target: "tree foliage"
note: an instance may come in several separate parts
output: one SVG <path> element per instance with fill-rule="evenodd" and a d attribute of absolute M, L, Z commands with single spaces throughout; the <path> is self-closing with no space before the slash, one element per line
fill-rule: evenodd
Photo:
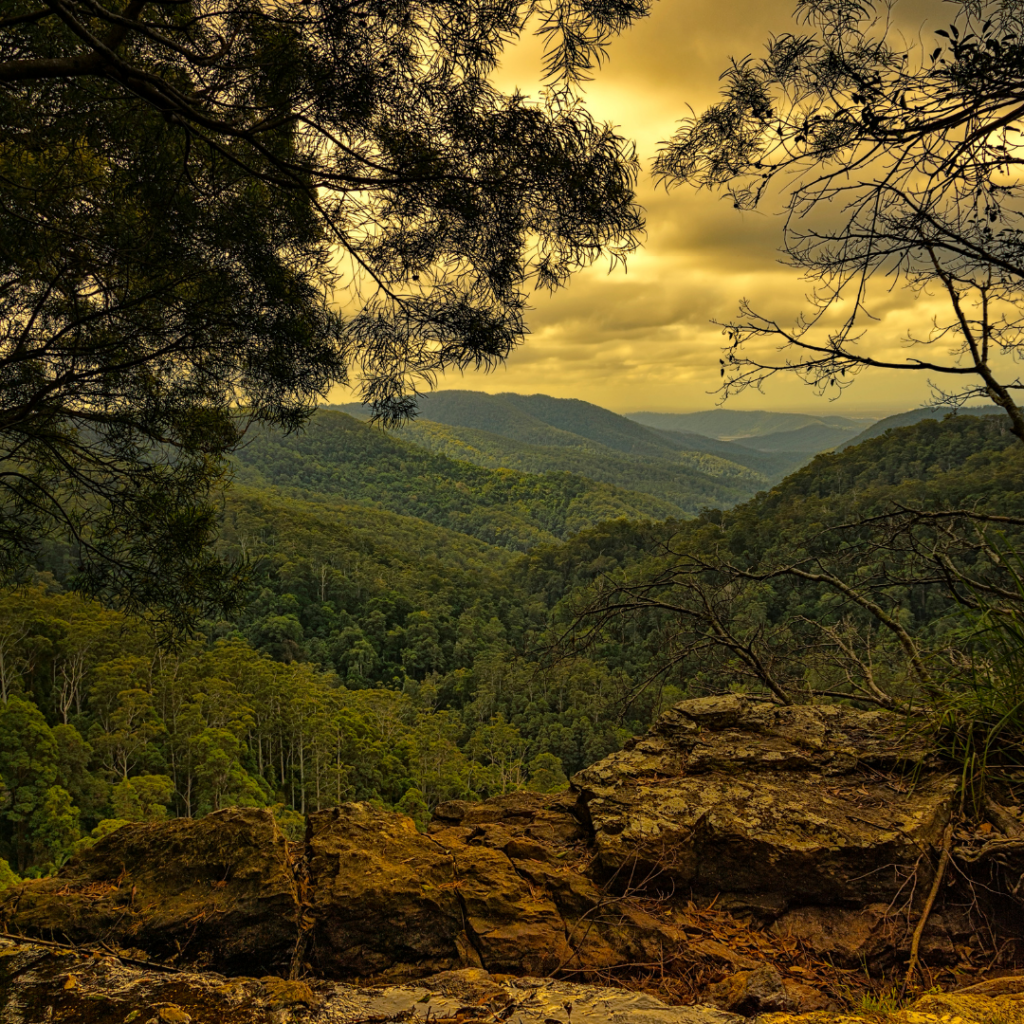
<path fill-rule="evenodd" d="M 0 566 L 11 574 L 40 539 L 54 533 L 75 538 L 81 582 L 134 608 L 152 604 L 168 609 L 171 627 L 188 626 L 203 609 L 229 602 L 235 580 L 205 547 L 216 528 L 215 489 L 226 454 L 240 443 L 248 419 L 293 428 L 332 384 L 351 378 L 386 419 L 402 415 L 409 392 L 446 368 L 496 363 L 520 341 L 528 290 L 556 286 L 603 255 L 619 261 L 635 246 L 642 222 L 633 195 L 636 166 L 629 144 L 589 116 L 574 91 L 613 35 L 647 12 L 647 0 L 446 0 L 436 3 L 324 0 L 298 5 L 266 0 L 127 0 L 109 5 L 83 0 L 14 0 L 0 16 Z M 532 16 L 545 39 L 550 90 L 540 102 L 499 94 L 488 80 L 504 47 L 523 32 Z"/>
<path fill-rule="evenodd" d="M 774 35 L 763 57 L 735 61 L 724 75 L 723 101 L 685 120 L 659 156 L 656 169 L 666 183 L 728 189 L 738 209 L 762 207 L 781 191 L 786 216 L 782 252 L 814 287 L 810 310 L 789 327 L 743 304 L 738 318 L 724 323 L 730 339 L 722 361 L 723 393 L 758 385 L 777 372 L 794 372 L 821 391 L 844 388 L 865 368 L 911 369 L 928 373 L 940 398 L 957 406 L 980 394 L 1003 408 L 1024 442 L 1024 418 L 1013 397 L 1024 389 L 1013 365 L 1024 352 L 1024 193 L 1018 135 L 1024 124 L 1024 12 L 1017 0 L 966 0 L 954 4 L 954 23 L 936 32 L 933 43 L 904 36 L 897 26 L 901 5 L 861 0 L 800 0 L 796 11 L 808 31 Z M 902 361 L 880 355 L 872 319 L 890 291 L 902 285 L 921 297 L 941 295 L 948 313 L 902 339 L 908 354 Z M 779 356 L 771 357 L 764 342 L 776 342 Z"/>

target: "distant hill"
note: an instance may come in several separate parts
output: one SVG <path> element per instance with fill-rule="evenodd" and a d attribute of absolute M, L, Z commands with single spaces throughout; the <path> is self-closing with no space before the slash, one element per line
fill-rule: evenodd
<path fill-rule="evenodd" d="M 838 450 L 858 444 L 866 440 L 883 435 L 886 431 L 912 425 L 927 420 L 941 420 L 950 415 L 968 415 L 972 416 L 1005 415 L 1003 410 L 991 404 L 982 404 L 963 408 L 954 413 L 947 407 L 929 407 L 916 409 L 888 417 L 878 421 L 840 446 Z"/>
<path fill-rule="evenodd" d="M 685 448 L 679 440 L 663 436 L 638 423 L 588 402 L 572 399 L 558 399 L 543 395 L 526 396 L 510 393 L 496 395 L 461 390 L 426 393 L 417 398 L 418 418 L 454 427 L 481 430 L 523 443 L 548 447 L 579 447 L 585 440 L 625 454 L 664 457 Z M 334 407 L 354 415 L 368 416 L 364 406 L 343 405 Z"/>
<path fill-rule="evenodd" d="M 690 433 L 652 429 L 587 402 L 536 395 L 499 394 L 454 390 L 425 394 L 418 399 L 418 418 L 400 432 L 403 437 L 434 451 L 491 468 L 504 467 L 533 472 L 568 471 L 655 495 L 691 510 L 705 505 L 726 506 L 748 498 L 806 461 L 806 454 L 771 454 Z M 353 404 L 333 407 L 364 419 L 370 415 L 365 406 Z"/>
<path fill-rule="evenodd" d="M 577 443 L 573 446 L 528 444 L 486 431 L 468 427 L 455 427 L 426 420 L 417 420 L 397 431 L 399 436 L 437 454 L 492 469 L 508 469 L 531 473 L 569 472 L 671 502 L 681 514 L 693 513 L 706 506 L 729 507 L 763 489 L 771 482 L 766 476 L 736 463 L 698 451 L 668 451 L 665 456 L 629 455 L 575 435 Z"/>
<path fill-rule="evenodd" d="M 733 410 L 718 408 L 700 412 L 679 414 L 642 412 L 628 414 L 627 418 L 643 425 L 659 429 L 695 433 L 723 440 L 741 441 L 748 446 L 764 450 L 762 444 L 753 442 L 768 435 L 789 433 L 810 426 L 823 425 L 828 427 L 859 432 L 875 422 L 868 418 L 851 418 L 839 416 Z M 815 451 L 825 450 L 832 445 L 825 444 Z M 770 450 L 782 450 L 774 445 Z M 800 447 L 799 451 L 811 450 Z M 811 435 L 804 435 L 805 440 Z"/>
<path fill-rule="evenodd" d="M 321 409 L 303 430 L 287 436 L 270 429 L 258 433 L 235 455 L 236 479 L 241 486 L 278 488 L 287 496 L 308 500 L 370 506 L 413 517 L 519 552 L 569 536 L 583 527 L 619 517 L 664 519 L 687 511 L 667 501 L 565 472 L 541 475 L 487 469 L 432 453 L 339 412 Z"/>
<path fill-rule="evenodd" d="M 781 431 L 745 438 L 742 444 L 767 452 L 804 453 L 809 456 L 830 450 L 850 440 L 861 432 L 858 426 L 838 426 L 821 423 L 809 423 L 794 430 Z"/>

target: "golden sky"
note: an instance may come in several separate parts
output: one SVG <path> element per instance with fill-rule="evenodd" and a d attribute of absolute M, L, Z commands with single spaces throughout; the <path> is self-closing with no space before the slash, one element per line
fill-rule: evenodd
<path fill-rule="evenodd" d="M 644 164 L 639 196 L 647 212 L 647 242 L 630 260 L 627 272 L 601 266 L 585 271 L 555 295 L 535 294 L 527 322 L 532 332 L 503 368 L 490 373 L 450 374 L 439 382 L 439 389 L 460 388 L 493 392 L 541 393 L 590 401 L 618 412 L 700 410 L 715 405 L 722 331 L 710 321 L 732 317 L 741 297 L 787 324 L 806 306 L 807 284 L 777 260 L 781 226 L 776 207 L 752 213 L 737 211 L 717 194 L 655 188 L 648 170 L 660 140 L 668 138 L 688 105 L 698 110 L 714 101 L 728 58 L 760 53 L 769 35 L 797 28 L 791 16 L 796 0 L 656 0 L 652 15 L 612 42 L 609 59 L 585 91 L 593 115 L 617 125 L 624 136 L 635 139 Z M 753 391 L 730 399 L 727 407 L 881 416 L 927 403 L 930 393 L 923 373 L 867 371 L 838 400 L 830 402 L 796 379 L 774 378 L 762 394 Z M 907 292 L 888 295 L 865 343 L 891 358 L 905 358 L 900 342 L 910 328 L 926 329 L 932 313 Z M 498 73 L 498 86 L 536 94 L 540 67 L 540 46 L 532 38 L 512 50 Z M 913 31 L 946 14 L 942 0 L 905 0 L 901 9 L 916 19 Z"/>

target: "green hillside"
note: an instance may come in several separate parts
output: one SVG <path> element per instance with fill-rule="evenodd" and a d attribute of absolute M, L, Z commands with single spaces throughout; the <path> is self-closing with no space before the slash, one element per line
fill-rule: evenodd
<path fill-rule="evenodd" d="M 490 470 L 434 454 L 340 412 L 320 411 L 305 429 L 288 436 L 266 430 L 256 435 L 236 458 L 238 482 L 252 486 L 271 486 L 304 499 L 375 507 L 424 520 L 510 550 L 522 550 L 568 536 L 585 526 L 616 517 L 659 518 L 680 514 L 680 507 L 652 496 L 629 491 L 568 473 L 529 474 L 508 470 Z"/>
<path fill-rule="evenodd" d="M 778 480 L 806 463 L 813 454 L 801 451 L 761 451 L 739 442 L 725 441 L 693 433 L 653 428 L 659 434 L 667 436 L 673 443 L 683 446 L 684 450 L 706 453 L 746 467 L 773 480 Z"/>
<path fill-rule="evenodd" d="M 834 695 L 846 693 L 869 663 L 874 680 L 897 694 L 920 696 L 905 646 L 865 607 L 822 578 L 830 573 L 876 604 L 911 634 L 940 679 L 957 670 L 949 648 L 959 649 L 970 620 L 943 582 L 945 572 L 963 571 L 987 587 L 1012 588 L 1000 563 L 986 555 L 976 528 L 945 517 L 902 520 L 898 528 L 877 518 L 904 508 L 936 511 L 962 509 L 1024 518 L 1024 448 L 998 416 L 959 416 L 895 429 L 844 450 L 820 455 L 779 485 L 732 510 L 708 512 L 679 525 L 665 556 L 652 547 L 649 558 L 620 566 L 610 574 L 630 587 L 618 594 L 603 581 L 601 593 L 634 611 L 609 617 L 605 633 L 590 621 L 582 626 L 590 648 L 608 659 L 628 658 L 651 673 L 661 664 L 666 680 L 693 693 L 732 685 L 760 686 L 765 665 L 774 680 L 802 700 L 811 684 Z M 1024 550 L 1024 532 L 1010 523 L 990 529 L 987 544 Z M 802 578 L 787 569 L 795 566 L 820 578 Z M 617 651 L 629 626 L 628 655 Z M 736 658 L 736 651 L 750 652 L 750 661 Z"/>
<path fill-rule="evenodd" d="M 799 463 L 799 459 L 764 454 L 711 439 L 655 431 L 587 402 L 511 394 L 491 395 L 467 391 L 442 391 L 418 397 L 419 417 L 400 430 L 400 436 L 431 451 L 488 468 L 508 468 L 530 473 L 569 472 L 645 494 L 672 503 L 678 513 L 692 513 L 706 506 L 726 507 L 747 499 Z M 346 405 L 339 408 L 365 419 L 369 411 L 360 405 Z"/>
<path fill-rule="evenodd" d="M 941 421 L 950 415 L 967 415 L 972 416 L 1005 415 L 1002 409 L 990 404 L 986 405 L 967 406 L 953 413 L 946 407 L 933 407 L 921 408 L 890 416 L 878 421 L 840 446 L 840 449 L 856 445 L 872 438 L 880 436 L 890 430 L 912 425 L 927 420 Z"/>
<path fill-rule="evenodd" d="M 681 443 L 593 404 L 573 399 L 558 399 L 543 395 L 527 396 L 509 393 L 495 395 L 463 390 L 445 390 L 420 395 L 417 399 L 417 417 L 453 427 L 481 430 L 526 444 L 550 447 L 576 447 L 587 441 L 624 454 L 666 457 L 683 448 Z M 369 415 L 363 406 L 344 405 L 337 408 L 353 414 Z"/>
<path fill-rule="evenodd" d="M 23 798 L 40 807 L 56 793 L 74 824 L 60 847 L 44 844 L 0 815 L 0 855 L 28 871 L 48 870 L 82 835 L 165 814 L 197 815 L 233 803 L 272 807 L 284 827 L 301 835 L 301 812 L 347 800 L 377 800 L 421 818 L 442 799 L 471 799 L 523 787 L 557 789 L 569 774 L 620 746 L 672 701 L 733 685 L 756 689 L 702 627 L 701 597 L 664 577 L 665 604 L 574 628 L 577 614 L 623 580 L 635 587 L 664 573 L 680 552 L 751 567 L 794 562 L 839 568 L 898 614 L 900 623 L 942 656 L 963 617 L 940 586 L 891 584 L 882 571 L 902 571 L 904 554 L 876 547 L 871 532 L 845 525 L 894 507 L 892 503 L 1024 513 L 1024 451 L 998 417 L 959 416 L 896 429 L 844 451 L 821 455 L 775 487 L 730 510 L 710 510 L 688 521 L 609 519 L 569 529 L 573 502 L 594 513 L 599 496 L 622 492 L 558 474 L 538 477 L 445 460 L 337 413 L 317 415 L 302 435 L 254 438 L 238 466 L 238 483 L 226 489 L 218 554 L 246 561 L 253 579 L 248 603 L 232 620 L 205 622 L 205 634 L 173 651 L 158 649 L 142 624 L 62 589 L 72 557 L 54 558 L 30 587 L 0 593 L 11 691 L 0 709 L 0 736 L 15 755 L 32 739 L 39 764 Z M 764 584 L 712 579 L 709 592 L 718 624 L 766 654 L 795 684 L 837 680 L 817 626 L 856 628 L 865 617 L 823 585 L 781 577 Z M 529 550 L 517 552 L 384 503 L 487 530 L 510 530 Z M 869 630 L 871 664 L 881 684 L 898 683 L 899 651 Z M 696 601 L 692 616 L 669 610 Z"/>
<path fill-rule="evenodd" d="M 767 486 L 768 478 L 742 466 L 702 452 L 677 452 L 666 458 L 643 455 L 626 455 L 580 437 L 574 447 L 527 444 L 485 431 L 467 427 L 454 427 L 425 420 L 417 420 L 400 429 L 399 436 L 438 454 L 494 469 L 504 468 L 533 473 L 568 472 L 652 496 L 672 504 L 677 515 L 691 514 L 706 506 L 727 507 L 745 499 Z"/>
<path fill-rule="evenodd" d="M 829 450 L 851 440 L 860 433 L 860 425 L 834 425 L 823 423 L 809 423 L 795 429 L 762 434 L 743 439 L 743 444 L 765 452 L 787 453 L 798 452 L 810 455 Z"/>

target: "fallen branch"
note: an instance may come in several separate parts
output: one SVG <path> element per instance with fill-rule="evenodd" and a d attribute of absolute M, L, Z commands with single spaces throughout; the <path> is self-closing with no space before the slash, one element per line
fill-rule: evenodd
<path fill-rule="evenodd" d="M 24 936 L 11 933 L 6 930 L 0 931 L 0 939 L 5 939 L 24 944 L 33 945 L 70 951 L 82 956 L 90 955 L 98 951 L 95 945 L 77 946 L 73 944 Z M 124 963 L 147 969 L 172 973 L 184 973 L 181 969 L 155 961 L 143 960 L 127 956 L 117 952 L 104 942 L 97 944 L 109 955 Z"/>
<path fill-rule="evenodd" d="M 919 949 L 924 930 L 938 895 L 950 857 L 950 850 L 953 831 L 953 822 L 949 821 L 943 834 L 942 846 L 939 862 L 933 882 L 920 918 L 914 931 L 911 944 L 910 957 L 901 992 L 905 993 L 918 968 L 919 956 Z"/>

